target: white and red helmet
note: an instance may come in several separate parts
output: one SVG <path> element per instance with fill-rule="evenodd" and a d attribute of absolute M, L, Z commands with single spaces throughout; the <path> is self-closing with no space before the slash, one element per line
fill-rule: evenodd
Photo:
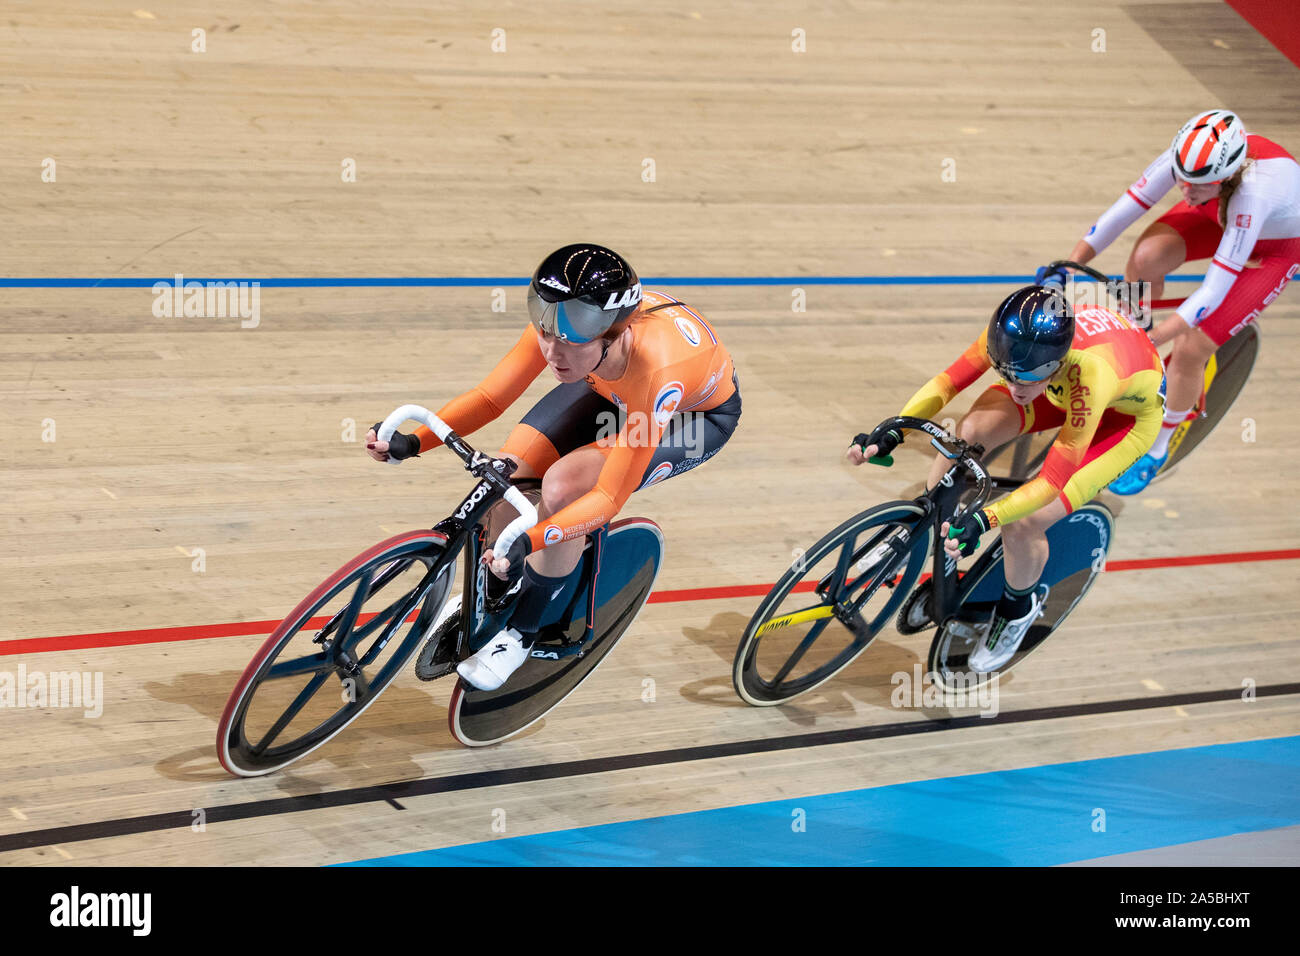
<path fill-rule="evenodd" d="M 1177 178 L 1192 184 L 1211 184 L 1228 178 L 1240 168 L 1247 156 L 1247 134 L 1238 116 L 1227 110 L 1211 110 L 1199 114 L 1190 120 L 1178 131 L 1170 147 L 1173 159 L 1174 173 Z"/>

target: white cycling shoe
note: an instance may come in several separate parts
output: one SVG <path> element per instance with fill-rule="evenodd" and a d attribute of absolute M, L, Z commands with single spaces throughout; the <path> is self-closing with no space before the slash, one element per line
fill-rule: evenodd
<path fill-rule="evenodd" d="M 457 673 L 469 684 L 482 691 L 492 691 L 498 689 L 529 657 L 529 649 L 523 642 L 521 633 L 514 628 L 506 628 L 495 636 L 476 653 L 463 661 L 457 667 Z"/>
<path fill-rule="evenodd" d="M 993 638 L 986 629 L 975 650 L 970 656 L 967 664 L 971 671 L 987 673 L 997 670 L 1006 664 L 1013 657 L 1033 623 L 1044 614 L 1046 599 L 1050 589 L 1046 584 L 1039 586 L 1034 593 L 1030 611 L 1023 617 L 1005 622 L 999 633 Z"/>

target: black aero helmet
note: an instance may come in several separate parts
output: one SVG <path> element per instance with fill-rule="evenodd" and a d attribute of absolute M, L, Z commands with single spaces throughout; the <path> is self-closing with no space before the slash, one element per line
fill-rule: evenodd
<path fill-rule="evenodd" d="M 634 313 L 643 296 L 637 274 L 623 257 L 603 246 L 581 243 L 564 246 L 547 256 L 534 273 L 528 295 L 528 306 L 531 320 L 538 329 L 570 343 L 586 343 L 600 337 Z"/>
<path fill-rule="evenodd" d="M 995 310 L 988 327 L 986 348 L 993 367 L 1008 381 L 1025 384 L 1043 381 L 1055 373 L 1071 347 L 1074 334 L 1074 317 L 1064 295 L 1058 290 L 1037 286 L 1027 286 L 1011 294 Z"/>

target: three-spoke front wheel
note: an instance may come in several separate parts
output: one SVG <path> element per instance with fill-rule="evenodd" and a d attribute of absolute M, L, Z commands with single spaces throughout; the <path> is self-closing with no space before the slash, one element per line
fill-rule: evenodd
<path fill-rule="evenodd" d="M 744 631 L 733 665 L 733 683 L 740 698 L 757 707 L 781 703 L 815 688 L 849 665 L 866 647 L 907 597 L 929 557 L 933 530 L 920 507 L 910 502 L 894 502 L 865 511 L 830 532 L 806 553 L 801 553 L 761 603 Z"/>
<path fill-rule="evenodd" d="M 357 718 L 380 694 L 413 656 L 446 599 L 454 577 L 455 556 L 446 552 L 447 537 L 435 531 L 412 531 L 386 540 L 358 556 L 313 590 L 268 637 L 243 673 L 225 707 L 218 728 L 217 748 L 221 765 L 238 776 L 255 776 L 275 771 L 315 750 Z"/>

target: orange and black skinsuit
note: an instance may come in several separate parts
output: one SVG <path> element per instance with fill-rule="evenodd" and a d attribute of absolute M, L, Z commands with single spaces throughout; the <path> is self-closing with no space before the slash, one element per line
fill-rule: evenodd
<path fill-rule="evenodd" d="M 1160 430 L 1164 407 L 1159 392 L 1164 371 L 1159 356 L 1146 334 L 1115 313 L 1101 308 L 1086 308 L 1076 314 L 1073 345 L 1044 393 L 1028 406 L 1020 406 L 1021 434 L 1061 428 L 1038 475 L 1011 493 L 983 509 L 989 528 L 1017 520 L 1059 498 L 1070 512 L 1087 502 L 1149 449 Z M 987 329 L 956 362 L 925 385 L 907 403 L 900 415 L 933 418 L 953 397 L 976 380 L 992 366 L 986 350 Z M 1011 395 L 1004 383 L 991 387 Z"/>
<path fill-rule="evenodd" d="M 501 451 L 518 457 L 540 475 L 565 454 L 582 447 L 598 448 L 606 458 L 594 489 L 527 531 L 532 550 L 584 535 L 612 520 L 634 491 L 696 467 L 714 455 L 729 438 L 740 416 L 741 402 L 732 360 L 708 323 L 698 313 L 664 293 L 645 292 L 642 307 L 630 325 L 633 334 L 626 371 L 618 380 L 605 380 L 594 371 L 584 382 L 561 384 L 545 395 L 513 430 Z M 437 414 L 458 434 L 467 435 L 501 415 L 547 367 L 534 327 L 528 326 L 508 354 L 480 384 L 445 405 Z M 422 453 L 441 444 L 433 432 L 422 426 L 416 432 Z"/>

